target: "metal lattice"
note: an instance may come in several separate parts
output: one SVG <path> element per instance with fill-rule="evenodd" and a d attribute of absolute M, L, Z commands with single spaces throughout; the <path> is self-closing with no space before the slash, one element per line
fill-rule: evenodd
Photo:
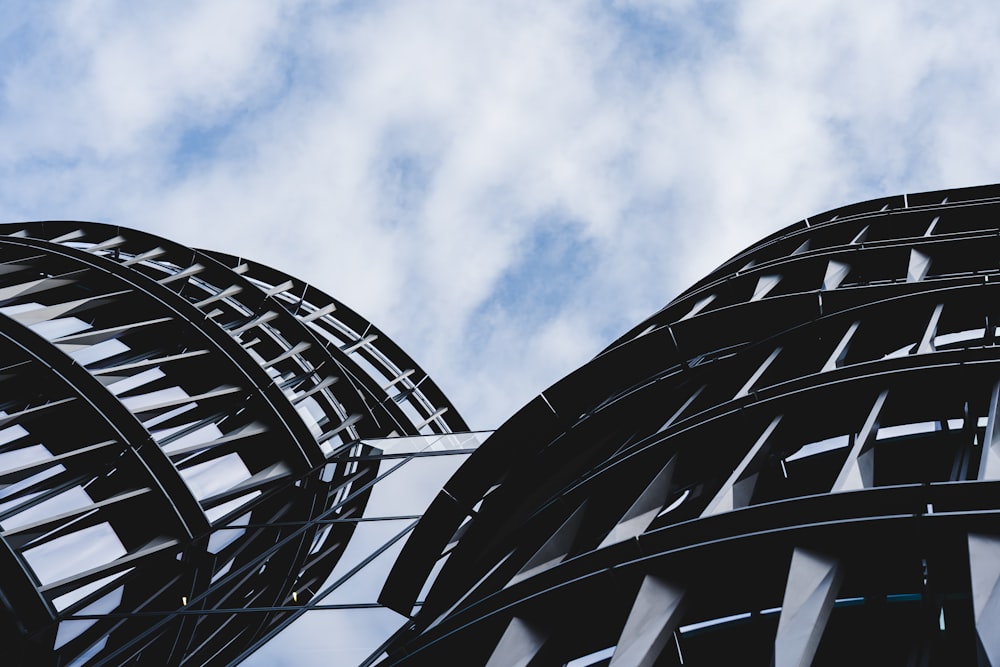
<path fill-rule="evenodd" d="M 458 654 L 468 665 L 681 665 L 1000 664 L 997 594 L 1000 571 L 1000 328 L 1000 186 L 893 197 L 839 209 L 792 225 L 739 254 L 517 413 L 493 435 L 452 479 L 415 530 L 383 591 L 382 602 L 406 612 L 435 565 L 441 571 L 410 625 L 396 636 L 384 665 L 437 665 Z"/>
<path fill-rule="evenodd" d="M 315 288 L 272 269 L 221 254 L 194 250 L 142 232 L 93 223 L 48 222 L 0 225 L 0 557 L 5 563 L 0 581 L 0 629 L 6 661 L 37 665 L 224 665 L 238 659 L 308 607 L 340 559 L 364 513 L 382 458 L 364 439 L 443 434 L 468 428 L 432 380 L 403 352 L 360 316 Z"/>

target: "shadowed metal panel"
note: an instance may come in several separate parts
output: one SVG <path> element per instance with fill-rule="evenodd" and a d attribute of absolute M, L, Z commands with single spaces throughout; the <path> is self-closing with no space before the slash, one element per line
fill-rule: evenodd
<path fill-rule="evenodd" d="M 407 610 L 430 563 L 444 562 L 410 624 L 389 645 L 384 665 L 433 665 L 464 651 L 482 664 L 511 618 L 545 619 L 545 661 L 574 665 L 614 645 L 653 643 L 636 653 L 658 664 L 976 664 L 980 635 L 989 624 L 989 543 L 1000 508 L 994 495 L 1000 356 L 1000 186 L 884 198 L 827 212 L 778 231 L 735 256 L 551 388 L 502 425 L 445 487 L 447 494 L 422 517 L 381 596 Z M 652 631 L 637 632 L 634 592 L 657 580 L 682 583 L 685 603 L 679 611 L 642 614 Z M 556 559 L 533 558 L 549 542 L 561 544 Z"/>
<path fill-rule="evenodd" d="M 363 514 L 383 458 L 360 438 L 413 434 L 433 420 L 433 433 L 449 433 L 449 424 L 465 424 L 445 399 L 413 416 L 370 399 L 357 379 L 372 383 L 369 368 L 339 351 L 288 308 L 288 291 L 301 284 L 288 277 L 269 283 L 256 279 L 248 263 L 226 264 L 211 255 L 142 232 L 93 223 L 58 221 L 0 225 L 0 486 L 0 539 L 8 566 L 0 580 L 0 631 L 8 658 L 27 664 L 225 664 L 239 659 L 294 618 L 339 562 Z M 389 386 L 431 380 L 400 351 L 409 373 Z"/>

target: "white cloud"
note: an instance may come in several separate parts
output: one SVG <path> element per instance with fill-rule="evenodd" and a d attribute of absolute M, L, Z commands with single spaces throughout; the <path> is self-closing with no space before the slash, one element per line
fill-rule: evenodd
<path fill-rule="evenodd" d="M 1000 19 L 991 6 L 969 1 L 960 11 L 931 4 L 763 1 L 735 8 L 714 3 L 450 3 L 424 0 L 410 3 L 185 3 L 139 12 L 126 2 L 67 2 L 53 9 L 13 12 L 12 22 L 45 39 L 25 44 L 7 35 L 18 54 L 5 65 L 0 123 L 0 205 L 8 217 L 90 217 L 143 227 L 194 244 L 229 250 L 299 273 L 356 307 L 393 335 L 434 374 L 478 426 L 491 426 L 587 356 L 550 355 L 537 330 L 558 325 L 571 334 L 565 349 L 581 350 L 624 330 L 715 264 L 764 233 L 825 208 L 874 195 L 991 181 L 997 154 L 985 140 L 1000 101 L 989 80 L 999 54 L 989 38 Z M 555 218 L 562 232 L 599 249 L 584 277 L 548 267 L 547 316 L 510 289 L 487 337 L 475 319 L 514 273 L 526 245 Z"/>
<path fill-rule="evenodd" d="M 993 75 L 1000 65 L 1000 7 L 974 0 L 955 3 L 761 0 L 751 3 L 628 1 L 611 2 L 288 2 L 217 0 L 138 8 L 133 2 L 7 3 L 0 13 L 0 213 L 4 219 L 75 217 L 141 227 L 189 243 L 252 257 L 306 278 L 370 317 L 431 373 L 476 427 L 491 427 L 731 254 L 777 228 L 829 208 L 874 196 L 1000 181 L 1000 159 L 994 130 L 1000 99 Z M 540 250 L 539 242 L 564 237 L 566 249 Z"/>

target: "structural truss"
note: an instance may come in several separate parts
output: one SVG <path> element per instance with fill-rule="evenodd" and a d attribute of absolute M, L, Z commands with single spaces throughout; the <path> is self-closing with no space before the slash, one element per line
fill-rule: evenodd
<path fill-rule="evenodd" d="M 887 198 L 842 208 L 793 224 L 734 257 L 582 367 L 532 401 L 493 434 L 445 486 L 409 539 L 383 590 L 382 602 L 414 618 L 394 639 L 382 665 L 466 664 L 491 667 L 704 665 L 1000 665 L 1000 193 L 997 186 Z M 423 584 L 434 579 L 423 606 L 414 607 Z"/>
<path fill-rule="evenodd" d="M 367 503 L 391 458 L 395 467 L 428 450 L 462 451 L 469 439 L 442 444 L 442 436 L 468 428 L 438 388 L 408 356 L 363 318 L 317 289 L 270 268 L 221 254 L 191 249 L 148 234 L 107 225 L 71 222 L 0 225 L 0 634 L 5 662 L 38 665 L 225 665 L 239 660 L 368 561 L 360 558 L 331 585 L 327 582 L 366 515 Z"/>

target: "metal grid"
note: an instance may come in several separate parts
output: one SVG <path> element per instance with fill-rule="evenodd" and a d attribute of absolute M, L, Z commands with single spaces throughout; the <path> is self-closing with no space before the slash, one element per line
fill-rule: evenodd
<path fill-rule="evenodd" d="M 23 664 L 80 665 L 155 664 L 173 665 L 228 664 L 288 623 L 323 585 L 346 549 L 365 509 L 381 460 L 363 438 L 447 433 L 467 428 L 451 404 L 411 359 L 356 314 L 316 289 L 269 268 L 182 246 L 151 235 L 108 225 L 64 221 L 0 225 L 0 498 L 0 556 L 7 562 L 0 584 L 0 629 L 7 657 Z"/>
<path fill-rule="evenodd" d="M 467 664 L 508 665 L 845 664 L 1000 664 L 995 588 L 1000 579 L 1000 353 L 1000 186 L 894 197 L 847 207 L 792 225 L 739 254 L 525 407 L 498 430 L 453 478 L 417 527 L 381 594 L 386 605 L 408 612 L 426 572 L 447 559 L 413 622 L 397 635 L 383 664 L 430 665 L 460 653 Z"/>

